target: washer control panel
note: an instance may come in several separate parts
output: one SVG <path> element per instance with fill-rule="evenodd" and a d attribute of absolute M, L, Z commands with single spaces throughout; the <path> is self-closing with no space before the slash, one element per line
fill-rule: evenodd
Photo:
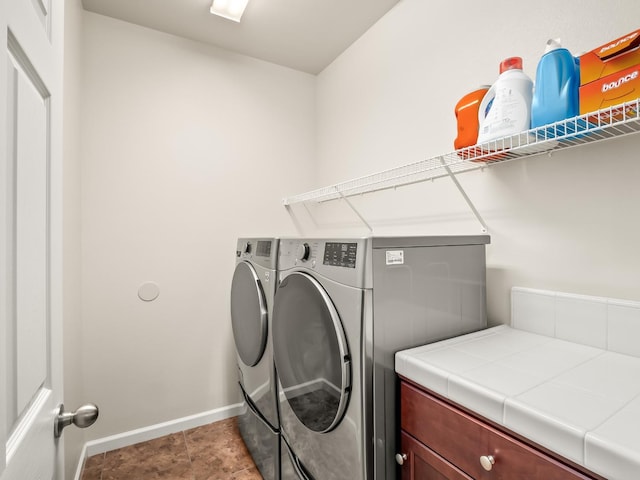
<path fill-rule="evenodd" d="M 236 248 L 236 252 L 237 262 L 244 261 L 249 261 L 253 263 L 269 269 L 275 269 L 277 264 L 279 239 L 275 238 L 238 238 Z"/>

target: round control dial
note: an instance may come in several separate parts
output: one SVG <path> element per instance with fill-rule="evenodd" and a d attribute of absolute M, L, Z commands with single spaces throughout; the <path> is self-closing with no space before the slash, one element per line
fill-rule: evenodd
<path fill-rule="evenodd" d="M 296 258 L 301 261 L 306 261 L 309 259 L 310 253 L 310 246 L 306 242 L 304 243 L 299 245 L 296 254 Z"/>
<path fill-rule="evenodd" d="M 251 243 L 249 242 L 245 242 L 242 247 L 242 253 L 246 254 L 251 253 Z"/>

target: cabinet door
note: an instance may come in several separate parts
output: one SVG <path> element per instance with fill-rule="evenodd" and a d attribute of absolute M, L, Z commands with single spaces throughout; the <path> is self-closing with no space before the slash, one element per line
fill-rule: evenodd
<path fill-rule="evenodd" d="M 401 468 L 402 475 L 401 480 L 472 480 L 472 479 L 431 450 L 416 440 L 405 432 L 401 432 L 401 451 L 405 454 L 407 458 Z"/>

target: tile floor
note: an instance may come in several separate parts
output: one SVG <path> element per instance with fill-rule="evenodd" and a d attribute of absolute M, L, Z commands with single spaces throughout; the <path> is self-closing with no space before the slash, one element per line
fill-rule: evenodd
<path fill-rule="evenodd" d="M 86 458 L 81 480 L 262 480 L 262 478 L 245 446 L 238 430 L 236 419 L 232 418 L 204 426 L 165 436 L 160 438 Z"/>

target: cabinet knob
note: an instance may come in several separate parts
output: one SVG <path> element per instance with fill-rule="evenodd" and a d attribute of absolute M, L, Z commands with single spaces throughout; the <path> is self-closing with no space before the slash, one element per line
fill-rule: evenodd
<path fill-rule="evenodd" d="M 400 465 L 403 465 L 404 463 L 407 459 L 407 455 L 403 453 L 399 453 L 395 455 L 396 462 Z"/>
<path fill-rule="evenodd" d="M 491 471 L 495 462 L 495 458 L 491 455 L 487 455 L 485 456 L 481 456 L 480 458 L 480 462 L 483 468 L 487 471 Z"/>

